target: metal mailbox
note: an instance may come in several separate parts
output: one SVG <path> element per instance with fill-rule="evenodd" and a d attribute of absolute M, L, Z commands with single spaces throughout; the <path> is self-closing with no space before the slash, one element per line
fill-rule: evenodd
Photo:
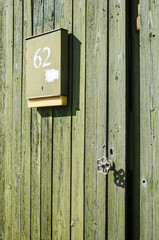
<path fill-rule="evenodd" d="M 67 105 L 68 79 L 68 31 L 64 29 L 58 29 L 53 31 L 31 37 L 26 39 L 26 96 L 28 100 L 28 107 L 37 107 L 54 106 Z"/>

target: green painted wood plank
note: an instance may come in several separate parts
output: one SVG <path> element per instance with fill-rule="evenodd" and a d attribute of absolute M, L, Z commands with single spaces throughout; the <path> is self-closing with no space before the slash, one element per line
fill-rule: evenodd
<path fill-rule="evenodd" d="M 150 1 L 140 1 L 141 18 L 140 37 L 140 160 L 140 228 L 140 239 L 157 239 L 159 235 L 159 221 L 158 217 L 159 209 L 159 201 L 158 203 L 159 195 L 159 165 L 158 161 L 159 151 L 158 147 L 159 145 L 159 139 L 158 135 L 159 129 L 158 122 L 159 124 L 159 114 L 158 109 L 159 105 L 158 101 L 159 83 L 158 78 L 159 72 L 158 68 L 159 54 L 159 49 L 158 45 L 159 35 L 158 23 L 159 19 L 159 5 L 157 1 Z"/>
<path fill-rule="evenodd" d="M 41 135 L 42 133 L 41 155 L 41 239 L 51 239 L 52 229 L 52 219 L 51 221 L 52 215 L 52 162 L 52 143 L 53 145 L 52 136 L 52 120 L 53 108 L 43 108 L 40 112 L 42 118 Z M 54 1 L 51 0 L 49 1 L 44 2 L 44 32 L 48 31 L 53 29 L 54 21 Z"/>
<path fill-rule="evenodd" d="M 40 239 L 40 165 L 40 155 L 41 135 L 41 120 L 39 116 L 35 117 L 35 111 L 32 115 L 33 119 L 32 120 L 32 145 L 31 172 L 31 239 Z"/>
<path fill-rule="evenodd" d="M 74 0 L 73 3 L 73 86 L 72 90 L 73 94 L 72 103 L 72 191 L 71 204 L 72 202 L 71 209 L 71 239 L 83 239 L 84 229 L 84 126 L 85 118 L 84 120 L 85 106 L 85 1 L 78 1 Z"/>
<path fill-rule="evenodd" d="M 106 177 L 103 175 L 98 173 L 97 170 L 96 159 L 103 157 L 106 153 L 106 148 L 107 142 L 106 135 L 107 125 L 106 127 L 107 105 L 107 1 L 95 1 L 87 0 L 86 17 L 86 108 L 85 119 L 86 117 L 85 134 L 85 239 L 106 239 Z"/>
<path fill-rule="evenodd" d="M 70 239 L 70 177 L 71 155 L 71 97 L 72 67 L 72 40 L 70 35 L 69 40 L 69 90 L 68 107 L 60 107 L 54 108 L 54 113 L 53 136 L 53 197 L 52 201 L 53 205 L 52 232 L 53 239 L 62 239 L 63 237 L 66 239 Z M 69 33 L 72 33 L 72 1 L 62 0 L 55 0 L 55 29 L 60 27 L 68 29 Z"/>
<path fill-rule="evenodd" d="M 108 148 L 109 158 L 113 160 L 115 164 L 115 171 L 110 171 L 108 178 L 108 239 L 116 239 L 121 240 L 125 239 L 125 169 L 126 147 L 126 38 L 125 25 L 126 13 L 125 0 L 119 1 L 109 1 L 109 107 L 108 142 Z"/>
<path fill-rule="evenodd" d="M 55 11 L 54 13 L 55 9 L 55 5 L 54 0 L 47 0 L 49 1 L 45 1 L 44 4 L 44 31 L 48 31 L 53 29 L 54 27 Z"/>
<path fill-rule="evenodd" d="M 12 122 L 12 76 L 13 68 L 12 64 L 13 56 L 13 27 L 11 23 L 13 18 L 13 1 L 11 0 L 6 0 L 5 11 L 6 16 L 5 25 L 6 26 L 5 31 L 5 40 L 6 44 L 5 49 L 5 68 L 6 66 L 5 75 L 5 139 L 6 137 L 5 144 L 5 149 L 7 149 L 7 151 L 5 151 L 5 238 L 8 239 L 12 239 L 12 146 L 12 127 L 13 129 Z"/>
<path fill-rule="evenodd" d="M 4 1 L 0 1 L 0 7 L 1 5 L 0 12 L 0 30 L 1 34 L 0 35 L 0 57 L 1 55 L 0 64 L 0 239 L 4 239 L 5 233 L 5 123 L 4 119 L 5 111 L 5 71 L 4 73 L 5 65 L 5 3 Z"/>
<path fill-rule="evenodd" d="M 46 109 L 44 110 L 46 111 L 41 110 L 42 118 L 42 147 L 41 152 L 42 150 L 41 157 L 41 239 L 51 239 L 51 234 L 52 228 L 51 224 L 52 212 L 52 205 L 51 207 L 52 201 L 51 199 L 52 195 L 52 184 L 51 186 L 52 178 L 52 112 L 48 107 L 48 113 Z"/>
<path fill-rule="evenodd" d="M 14 2 L 14 7 L 13 30 L 14 30 L 13 37 L 13 89 L 12 87 L 13 93 L 13 99 L 12 103 L 13 113 L 12 118 L 13 124 L 13 128 L 12 135 L 13 133 L 12 142 L 12 197 L 12 239 L 16 239 L 17 240 L 21 239 L 20 232 L 20 180 L 22 172 L 21 171 L 21 127 L 22 129 L 21 122 L 21 96 L 22 68 L 22 14 L 22 1 L 17 1 L 16 4 Z"/>
<path fill-rule="evenodd" d="M 26 43 L 25 38 L 29 36 L 31 36 L 32 30 L 32 15 L 31 17 L 32 10 L 31 1 L 24 1 L 23 4 L 23 37 L 23 69 L 22 90 L 22 107 L 21 111 L 22 117 L 21 121 L 22 127 L 22 147 L 21 168 L 21 177 L 20 181 L 21 187 L 20 192 L 21 190 L 21 217 L 20 224 L 21 239 L 26 239 L 26 240 L 30 239 L 30 163 L 31 165 L 30 158 L 31 153 L 30 144 L 30 137 L 31 135 L 30 130 L 31 114 L 31 110 L 27 108 L 26 91 L 26 63 L 25 58 L 26 60 Z"/>
<path fill-rule="evenodd" d="M 33 111 L 32 117 L 34 120 L 34 126 L 36 125 L 39 127 L 35 130 L 40 138 L 40 142 L 38 144 L 38 163 L 39 167 L 35 171 L 33 174 L 36 179 L 35 183 L 38 183 L 38 188 L 33 198 L 38 200 L 37 210 L 34 217 L 35 222 L 35 226 L 33 228 L 33 238 L 40 235 L 40 239 L 51 239 L 51 211 L 52 213 L 51 207 L 52 179 L 52 107 L 47 109 L 41 109 Z M 37 3 L 34 6 L 34 21 L 33 19 L 34 27 L 34 33 L 41 33 L 45 31 L 52 30 L 53 26 L 53 15 L 54 5 L 52 1 Z M 32 207 L 34 213 L 35 208 L 34 204 L 36 204 L 35 201 Z M 38 232 L 35 232 L 35 229 L 38 229 Z M 34 145 L 35 148 L 35 142 Z"/>
<path fill-rule="evenodd" d="M 41 237 L 41 171 L 41 152 L 42 136 L 41 129 L 42 121 L 40 113 L 37 109 L 33 109 L 32 112 L 32 118 L 31 122 L 32 126 L 31 129 L 32 133 L 31 140 L 31 150 L 32 148 L 31 157 L 31 239 L 40 239 Z M 43 12 L 44 6 L 44 2 L 42 1 L 34 1 L 33 4 L 33 33 L 34 35 L 42 33 L 44 29 L 44 24 L 43 26 L 44 18 Z"/>

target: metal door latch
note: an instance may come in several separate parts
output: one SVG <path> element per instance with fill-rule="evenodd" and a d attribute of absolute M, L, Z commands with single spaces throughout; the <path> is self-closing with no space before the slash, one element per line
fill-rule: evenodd
<path fill-rule="evenodd" d="M 140 29 L 140 4 L 138 4 L 138 15 L 136 20 L 137 30 L 138 32 Z"/>
<path fill-rule="evenodd" d="M 104 156 L 102 158 L 98 159 L 97 160 L 97 170 L 98 172 L 103 174 L 106 175 L 108 174 L 109 170 L 113 168 L 113 161 L 109 160 Z"/>

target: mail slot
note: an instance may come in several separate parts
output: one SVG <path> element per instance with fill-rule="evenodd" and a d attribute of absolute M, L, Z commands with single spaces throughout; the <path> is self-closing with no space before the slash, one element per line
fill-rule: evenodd
<path fill-rule="evenodd" d="M 28 107 L 39 107 L 56 106 L 67 105 L 68 83 L 68 31 L 64 29 L 59 29 L 52 31 L 48 32 L 38 35 L 30 37 L 26 39 L 26 95 L 28 102 Z"/>

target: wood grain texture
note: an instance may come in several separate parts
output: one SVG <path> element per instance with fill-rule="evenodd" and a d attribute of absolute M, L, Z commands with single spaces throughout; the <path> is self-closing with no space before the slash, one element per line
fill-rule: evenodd
<path fill-rule="evenodd" d="M 41 110 L 42 120 L 42 141 L 41 146 L 42 144 L 41 163 L 41 210 L 41 215 L 40 219 L 41 223 L 41 239 L 51 239 L 51 234 L 52 228 L 51 224 L 52 212 L 52 202 L 51 198 L 52 192 L 52 145 L 52 111 L 51 112 L 49 108 L 45 109 L 45 111 Z"/>
<path fill-rule="evenodd" d="M 115 171 L 110 172 L 108 178 L 108 239 L 116 239 L 121 240 L 125 239 L 125 183 L 126 181 L 125 176 L 126 144 L 126 44 L 126 35 L 125 29 L 126 11 L 125 0 L 119 1 L 109 1 L 109 109 L 108 114 L 109 118 L 108 131 L 108 147 L 109 159 L 113 160 L 115 164 Z"/>
<path fill-rule="evenodd" d="M 159 105 L 158 101 L 159 85 L 158 77 L 159 75 L 158 63 L 159 59 L 159 46 L 158 48 L 159 32 L 158 24 L 159 18 L 159 5 L 157 1 L 140 1 L 140 10 L 141 14 L 140 27 L 140 112 L 141 116 L 140 121 L 140 152 L 141 156 L 140 171 L 140 239 L 157 239 L 159 235 L 159 221 L 158 217 L 159 209 L 159 190 L 159 165 L 158 161 L 159 151 L 159 139 L 158 135 L 159 129 L 158 122 L 159 124 L 159 114 L 158 109 Z"/>
<path fill-rule="evenodd" d="M 72 90 L 73 94 L 72 103 L 72 181 L 71 211 L 71 239 L 84 239 L 84 129 L 85 121 L 84 117 L 85 113 L 85 12 L 86 14 L 85 5 L 85 1 L 80 1 L 74 0 L 73 3 L 73 81 Z"/>
<path fill-rule="evenodd" d="M 31 150 L 32 148 L 31 157 L 31 239 L 40 239 L 41 237 L 41 153 L 42 135 L 41 131 L 42 131 L 41 127 L 42 123 L 40 112 L 37 111 L 37 109 L 33 109 L 32 111 L 31 126 Z M 43 24 L 44 14 L 43 10 L 44 6 L 44 4 L 43 0 L 41 1 L 33 1 L 33 35 L 42 33 L 44 28 Z"/>
<path fill-rule="evenodd" d="M 13 86 L 12 82 L 13 64 L 12 65 L 13 57 L 13 27 L 11 23 L 10 25 L 11 21 L 13 24 L 13 1 L 11 0 L 6 0 L 6 5 L 5 11 L 6 15 L 5 20 L 5 70 L 5 139 L 5 173 L 5 238 L 8 239 L 12 239 L 12 137 L 13 137 L 12 133 L 13 127 L 12 120 L 13 108 L 12 110 L 13 105 L 12 100 L 13 95 L 12 94 L 12 90 Z"/>
<path fill-rule="evenodd" d="M 70 182 L 71 150 L 71 106 L 72 94 L 71 90 L 72 76 L 72 41 L 70 36 L 69 39 L 69 84 L 68 107 L 58 107 L 54 109 L 53 139 L 53 196 L 52 203 L 53 205 L 52 232 L 54 239 L 62 239 L 65 235 L 65 239 L 70 239 L 70 186 Z M 72 1 L 62 0 L 55 0 L 55 29 L 60 27 L 68 29 L 69 33 L 72 33 Z"/>
<path fill-rule="evenodd" d="M 124 186 L 125 168 L 126 92 L 125 74 L 126 70 L 125 55 L 125 1 L 85 0 L 48 0 L 26 1 L 0 0 L 1 5 L 0 14 L 0 27 L 3 33 L 0 37 L 0 53 L 5 55 L 0 61 L 0 100 L 0 206 L 0 239 L 20 239 L 92 239 L 125 239 L 125 191 Z M 68 106 L 42 109 L 28 109 L 25 90 L 25 37 L 61 27 L 69 30 L 69 85 Z M 157 216 L 154 211 L 158 211 L 157 192 L 157 184 L 154 185 L 154 178 L 157 182 L 156 160 L 151 160 L 151 173 L 147 167 L 146 173 L 143 177 L 148 180 L 150 192 L 144 187 L 141 193 L 142 198 L 149 197 L 147 201 L 152 210 L 150 216 L 145 215 L 153 227 L 151 231 L 151 235 L 142 233 L 145 238 L 157 234 Z M 110 172 L 108 179 L 97 172 L 96 160 L 106 154 L 107 144 L 109 148 L 109 156 L 115 163 L 115 172 Z M 157 70 L 151 62 L 158 61 L 157 52 L 153 52 L 157 44 L 155 36 L 143 44 L 148 43 L 150 48 L 150 69 L 154 69 L 157 78 Z M 151 118 L 151 128 L 157 130 L 158 115 L 152 111 Z M 146 99 L 148 91 L 152 94 L 152 87 L 145 92 L 141 91 L 141 100 Z M 143 116 L 141 132 L 145 131 L 147 125 Z M 144 154 L 142 159 L 149 160 L 152 155 L 147 147 L 147 159 Z M 154 8 L 154 4 L 149 4 L 149 9 L 151 6 L 157 19 L 158 10 Z M 154 151 L 158 154 L 157 143 L 157 137 L 154 141 Z M 142 78 L 146 88 L 148 81 L 143 72 Z M 153 143 L 147 140 L 143 134 L 143 145 Z M 151 14 L 143 15 L 147 20 L 147 16 L 151 27 Z M 109 17 L 109 47 L 107 40 L 108 36 L 107 21 Z M 141 44 L 147 38 L 141 33 Z M 157 80 L 155 82 L 155 94 L 157 99 Z M 107 128 L 109 128 L 109 144 L 107 137 Z M 107 126 L 107 114 L 109 114 L 109 126 Z M 109 70 L 107 61 L 109 50 Z M 154 99 L 151 94 L 148 99 Z M 109 15 L 107 3 L 109 1 Z M 107 198 L 108 200 L 108 213 L 107 210 Z M 109 85 L 107 78 L 109 74 Z M 150 172 L 152 176 L 148 179 Z M 109 96 L 106 94 L 109 89 Z M 106 108 L 109 102 L 109 109 Z"/>
<path fill-rule="evenodd" d="M 22 98 L 21 100 L 22 82 L 22 68 L 23 70 L 22 61 L 23 57 L 22 50 L 23 47 L 22 42 L 22 29 L 23 25 L 22 18 L 22 1 L 18 1 L 14 2 L 14 6 L 13 27 L 13 63 L 12 61 L 13 67 L 13 92 L 12 107 L 13 111 L 12 118 L 13 129 L 12 134 L 13 135 L 12 140 L 12 239 L 19 240 L 21 239 L 20 232 L 20 181 L 22 173 L 21 170 L 21 133 L 22 129 L 21 120 L 21 112 L 22 104 L 21 106 Z"/>
<path fill-rule="evenodd" d="M 31 147 L 30 149 L 31 141 L 30 143 L 31 137 L 30 127 L 31 119 L 31 113 L 30 108 L 29 110 L 27 106 L 26 95 L 26 43 L 25 38 L 32 35 L 32 10 L 31 1 L 23 1 L 22 10 L 23 29 L 22 36 L 22 42 L 23 46 L 22 53 L 22 61 L 23 65 L 22 72 L 22 92 L 21 90 L 22 97 L 21 118 L 22 131 L 21 136 L 21 143 L 22 147 L 21 154 L 21 165 L 20 192 L 21 196 L 20 201 L 20 206 L 21 210 L 20 215 L 20 227 L 21 239 L 25 239 L 26 240 L 30 239 L 30 196 L 31 198 L 30 189 L 30 170 L 31 158 L 30 160 L 31 152 Z"/>
<path fill-rule="evenodd" d="M 41 239 L 47 239 L 47 240 L 51 239 L 52 235 L 52 159 L 53 131 L 52 127 L 53 115 L 53 108 L 51 107 L 49 108 L 44 108 L 40 109 L 40 113 L 42 118 L 42 124 L 41 128 L 42 128 L 41 132 L 42 136 L 41 149 L 41 220 L 40 218 L 41 224 Z M 54 21 L 54 1 L 50 0 L 46 1 L 44 1 L 43 9 L 44 27 L 44 32 L 48 31 L 53 29 Z"/>
<path fill-rule="evenodd" d="M 1 55 L 0 64 L 0 239 L 4 239 L 5 233 L 5 123 L 4 119 L 5 111 L 5 76 L 4 72 L 5 66 L 5 3 L 4 1 L 0 1 L 0 7 L 1 5 L 0 12 L 0 57 Z"/>
<path fill-rule="evenodd" d="M 106 1 L 94 1 L 88 0 L 86 10 L 86 93 L 85 130 L 85 204 L 85 239 L 106 239 L 106 178 L 104 175 L 97 173 L 97 169 L 96 160 L 106 154 L 106 148 L 107 142 L 106 135 L 107 97 L 107 5 Z"/>
<path fill-rule="evenodd" d="M 38 118 L 35 118 L 35 113 L 33 113 L 32 116 L 34 118 L 32 121 L 32 137 L 31 135 L 32 145 L 31 164 L 31 220 L 31 238 L 34 239 L 40 239 L 40 166 L 41 168 L 40 159 L 40 155 L 41 135 L 41 120 L 39 115 Z"/>

